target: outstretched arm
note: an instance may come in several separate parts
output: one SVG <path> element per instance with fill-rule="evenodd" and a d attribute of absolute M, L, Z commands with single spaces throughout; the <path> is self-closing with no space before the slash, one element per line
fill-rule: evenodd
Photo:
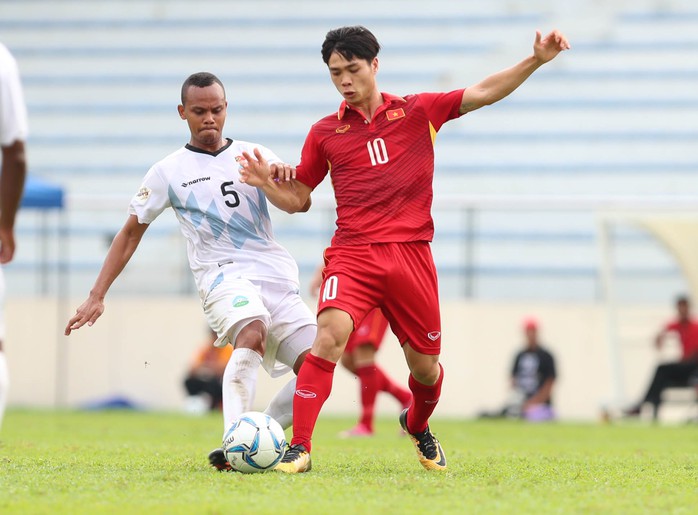
<path fill-rule="evenodd" d="M 506 97 L 516 89 L 536 70 L 541 66 L 554 58 L 561 52 L 570 48 L 570 44 L 564 35 L 556 29 L 544 37 L 537 30 L 533 54 L 514 66 L 489 76 L 474 86 L 469 87 L 464 90 L 459 113 L 463 114 L 494 103 Z"/>
<path fill-rule="evenodd" d="M 254 157 L 246 152 L 242 154 L 246 162 L 240 162 L 240 182 L 262 189 L 270 202 L 278 208 L 289 213 L 304 212 L 310 208 L 312 189 L 295 179 L 295 168 L 278 165 L 270 165 L 264 158 L 258 149 L 254 149 Z"/>
<path fill-rule="evenodd" d="M 140 224 L 136 215 L 130 215 L 122 228 L 113 240 L 102 267 L 89 296 L 81 306 L 77 308 L 76 313 L 69 321 L 65 329 L 65 335 L 70 335 L 71 331 L 78 329 L 86 324 L 91 327 L 104 311 L 104 299 L 108 290 L 114 281 L 120 274 L 137 248 L 143 235 L 148 227 L 148 224 Z"/>

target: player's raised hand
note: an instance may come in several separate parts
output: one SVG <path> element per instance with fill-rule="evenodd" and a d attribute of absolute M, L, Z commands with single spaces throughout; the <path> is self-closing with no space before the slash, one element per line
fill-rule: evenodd
<path fill-rule="evenodd" d="M 537 59 L 544 63 L 553 59 L 562 51 L 570 49 L 571 47 L 567 39 L 562 33 L 557 30 L 554 30 L 544 37 L 543 37 L 540 31 L 536 31 L 536 35 L 534 45 L 534 54 Z"/>
<path fill-rule="evenodd" d="M 95 322 L 102 314 L 104 310 L 104 305 L 101 300 L 90 297 L 76 310 L 76 314 L 69 320 L 64 333 L 67 336 L 71 334 L 72 330 L 78 329 L 84 325 L 92 326 Z"/>
<path fill-rule="evenodd" d="M 259 150 L 260 149 L 254 148 L 254 157 L 247 152 L 242 153 L 244 160 L 239 162 L 240 181 L 251 186 L 260 187 L 264 186 L 267 182 L 272 173 L 270 165 L 264 158 Z"/>

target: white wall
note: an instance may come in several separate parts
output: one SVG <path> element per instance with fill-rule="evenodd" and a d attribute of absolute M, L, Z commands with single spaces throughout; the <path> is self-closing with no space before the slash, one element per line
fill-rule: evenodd
<path fill-rule="evenodd" d="M 7 337 L 5 345 L 11 376 L 10 404 L 17 406 L 77 406 L 120 394 L 147 408 L 173 410 L 181 409 L 185 397 L 181 382 L 193 350 L 204 340 L 205 326 L 197 298 L 107 298 L 107 310 L 93 327 L 84 327 L 67 338 L 61 334 L 69 316 L 80 301 L 59 304 L 53 299 L 9 299 L 7 307 Z M 446 374 L 442 397 L 437 413 L 442 416 L 472 416 L 482 409 L 499 407 L 505 398 L 508 372 L 513 354 L 522 345 L 520 321 L 529 314 L 541 321 L 541 336 L 557 358 L 559 377 L 555 402 L 561 417 L 568 419 L 593 419 L 598 417 L 600 405 L 614 399 L 607 343 L 606 311 L 603 306 L 594 304 L 497 304 L 450 302 L 443 306 L 443 362 Z M 643 393 L 657 358 L 651 346 L 651 338 L 661 323 L 671 316 L 671 306 L 625 308 L 620 312 L 625 399 L 634 400 Z M 338 369 L 332 395 L 325 407 L 325 413 L 356 413 L 358 394 L 356 381 L 344 369 Z M 378 355 L 379 363 L 393 376 L 406 384 L 407 370 L 399 347 L 391 334 Z M 263 409 L 275 389 L 290 376 L 272 380 L 261 372 L 256 408 Z M 391 398 L 379 397 L 378 412 L 385 414 L 397 414 L 398 406 Z"/>

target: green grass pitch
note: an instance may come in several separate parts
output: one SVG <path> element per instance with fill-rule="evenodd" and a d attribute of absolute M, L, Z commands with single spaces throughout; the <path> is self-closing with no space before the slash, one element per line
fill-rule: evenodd
<path fill-rule="evenodd" d="M 9 410 L 0 433 L 0 514 L 66 513 L 155 514 L 352 514 L 569 513 L 695 513 L 698 497 L 698 425 L 654 426 L 647 424 L 526 424 L 515 421 L 432 420 L 432 428 L 443 444 L 450 470 L 444 474 L 422 470 L 409 439 L 399 436 L 397 417 L 378 419 L 376 437 L 343 441 L 336 434 L 351 425 L 354 419 L 321 416 L 315 433 L 312 472 L 293 476 L 272 472 L 250 475 L 216 472 L 207 466 L 207 452 L 218 444 L 223 429 L 220 414 L 193 417 L 177 414 L 125 411 L 93 412 Z"/>

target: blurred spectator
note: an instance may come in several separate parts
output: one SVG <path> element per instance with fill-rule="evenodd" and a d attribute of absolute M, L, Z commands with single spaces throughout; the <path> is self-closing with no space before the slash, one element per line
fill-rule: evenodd
<path fill-rule="evenodd" d="M 2 153 L 0 179 L 0 264 L 6 264 L 12 260 L 15 250 L 14 229 L 16 213 L 20 204 L 26 176 L 25 142 L 28 130 L 27 113 L 17 63 L 6 47 L 0 42 L 0 146 Z M 1 267 L 0 270 L 0 427 L 6 406 L 9 383 L 9 377 L 3 345 L 5 328 L 4 311 L 5 284 Z"/>
<path fill-rule="evenodd" d="M 671 387 L 687 387 L 692 385 L 692 381 L 698 374 L 698 321 L 692 317 L 690 302 L 687 296 L 679 296 L 675 303 L 677 318 L 669 322 L 659 331 L 655 338 L 655 346 L 659 351 L 663 346 L 667 335 L 672 332 L 677 335 L 682 347 L 682 353 L 679 361 L 664 363 L 657 366 L 654 376 L 642 401 L 632 406 L 623 413 L 627 416 L 639 416 L 645 403 L 651 404 L 653 411 L 653 419 L 657 419 L 664 389 Z"/>
<path fill-rule="evenodd" d="M 555 419 L 555 414 L 552 405 L 552 393 L 556 375 L 555 361 L 551 353 L 544 348 L 540 343 L 538 335 L 538 323 L 535 319 L 529 318 L 524 321 L 523 326 L 525 337 L 525 347 L 516 354 L 511 371 L 511 390 L 509 398 L 505 406 L 500 412 L 493 414 L 482 414 L 483 417 L 520 417 L 530 421 L 541 421 Z"/>
<path fill-rule="evenodd" d="M 186 408 L 189 413 L 199 413 L 221 409 L 222 403 L 222 383 L 224 372 L 232 353 L 233 349 L 230 344 L 223 347 L 215 347 L 214 343 L 217 339 L 217 335 L 213 330 L 209 330 L 208 340 L 196 351 L 193 357 L 191 366 L 184 381 L 188 396 Z"/>

